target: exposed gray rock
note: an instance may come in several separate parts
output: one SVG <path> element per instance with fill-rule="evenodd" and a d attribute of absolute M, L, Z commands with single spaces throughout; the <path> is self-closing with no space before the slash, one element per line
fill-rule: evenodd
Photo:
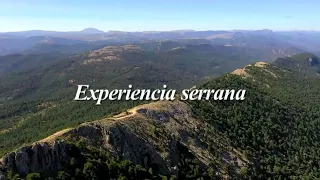
<path fill-rule="evenodd" d="M 0 174 L 0 180 L 6 180 L 6 177 L 5 176 L 1 174 L 1 171 Z"/>
<path fill-rule="evenodd" d="M 141 108 L 143 109 L 138 109 L 137 112 L 144 115 L 149 118 L 154 120 L 155 122 L 156 120 L 156 123 L 160 124 L 169 122 L 169 120 L 171 116 L 172 115 L 166 112 L 158 112 L 153 110 L 147 109 L 145 109 Z"/>
<path fill-rule="evenodd" d="M 40 172 L 54 170 L 58 170 L 62 168 L 61 163 L 68 162 L 70 158 L 68 154 L 69 150 L 70 150 L 70 146 L 63 141 L 57 141 L 51 146 L 46 143 L 37 143 L 31 146 L 22 147 L 15 152 L 10 153 L 3 157 L 2 165 L 10 170 L 16 171 L 21 174 L 26 174 L 34 172 Z"/>
<path fill-rule="evenodd" d="M 170 149 L 169 156 L 168 156 L 170 160 L 170 164 L 171 162 L 170 166 L 175 166 L 179 163 L 180 157 L 180 156 L 177 146 L 177 141 L 175 136 L 173 135 L 171 135 L 170 144 Z"/>
<path fill-rule="evenodd" d="M 0 165 L 0 180 L 6 180 L 6 175 L 3 172 Z M 1 165 L 1 164 L 0 164 Z"/>
<path fill-rule="evenodd" d="M 15 157 L 15 164 L 18 171 L 19 172 L 22 174 L 27 174 L 29 173 L 29 169 L 28 165 L 30 161 L 29 156 L 28 158 L 28 153 L 26 152 L 27 148 L 25 147 L 23 148 L 22 148 L 16 152 Z"/>
<path fill-rule="evenodd" d="M 310 67 L 311 66 L 315 66 L 319 65 L 319 60 L 315 57 L 310 57 L 308 58 L 309 62 Z"/>
<path fill-rule="evenodd" d="M 13 170 L 16 168 L 15 163 L 15 152 L 12 152 L 8 154 L 2 158 L 2 160 L 1 164 L 7 168 Z"/>

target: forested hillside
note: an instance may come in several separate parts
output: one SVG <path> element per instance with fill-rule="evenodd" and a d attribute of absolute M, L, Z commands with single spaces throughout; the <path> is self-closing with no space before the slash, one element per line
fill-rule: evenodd
<path fill-rule="evenodd" d="M 209 78 L 215 77 L 256 60 L 260 57 L 258 52 L 248 50 L 237 47 L 214 46 L 207 44 L 179 45 L 169 46 L 168 42 L 161 45 L 160 52 L 142 45 L 107 46 L 97 50 L 70 56 L 64 56 L 55 55 L 51 58 L 47 55 L 12 55 L 2 59 L 3 65 L 3 73 L 0 77 L 0 122 L 0 154 L 10 151 L 26 143 L 31 143 L 66 127 L 72 127 L 80 123 L 108 116 L 134 106 L 142 102 L 124 101 L 106 101 L 100 106 L 95 106 L 92 102 L 84 103 L 73 101 L 78 84 L 87 84 L 94 88 L 114 89 L 121 88 L 127 88 L 130 83 L 135 88 L 145 88 L 149 89 L 160 88 L 165 84 L 170 88 L 177 89 L 188 88 L 205 81 Z"/>
<path fill-rule="evenodd" d="M 303 54 L 298 54 L 291 57 L 278 58 L 274 63 L 275 64 L 280 67 L 286 68 L 292 70 L 297 71 L 303 74 L 305 74 L 309 76 L 318 77 L 320 73 L 320 59 L 316 55 L 309 53 L 301 53 Z"/>
<path fill-rule="evenodd" d="M 179 101 L 170 102 L 166 101 L 151 103 L 135 107 L 120 114 L 89 123 L 85 123 L 75 128 L 68 129 L 44 140 L 40 143 L 28 146 L 6 155 L 2 161 L 11 171 L 7 176 L 11 179 L 18 176 L 13 174 L 20 173 L 20 177 L 39 177 L 43 178 L 54 177 L 58 179 L 68 178 L 85 179 L 113 178 L 142 179 L 148 178 L 195 179 L 199 178 L 210 179 L 315 179 L 320 178 L 319 169 L 319 138 L 318 134 L 320 118 L 319 93 L 320 89 L 319 79 L 303 74 L 297 69 L 259 62 L 247 66 L 218 78 L 209 80 L 196 88 L 215 89 L 246 89 L 246 99 L 242 101 L 217 101 L 213 99 L 183 102 Z M 75 117 L 79 117 L 89 114 L 86 118 L 98 119 L 92 112 L 99 112 L 97 107 L 82 104 L 83 108 L 88 107 L 92 108 L 80 110 L 66 109 L 64 116 L 68 118 L 70 113 Z M 13 147 L 9 142 L 14 142 L 13 137 L 17 137 L 12 129 L 2 135 L 1 143 L 4 142 Z M 58 107 L 54 104 L 47 104 L 47 108 L 37 113 L 40 117 L 44 117 L 42 121 L 48 120 L 47 112 Z M 38 125 L 32 124 L 29 129 L 43 127 L 49 122 Z M 23 126 L 27 119 L 16 124 Z M 49 124 L 56 124 L 53 117 Z M 20 132 L 27 132 L 17 126 Z M 47 162 L 51 162 L 46 166 L 41 166 Z M 33 161 L 38 158 L 44 161 Z M 59 108 L 56 112 L 64 112 Z M 95 58 L 90 62 L 97 62 Z M 30 142 L 36 139 L 29 138 Z M 22 162 L 27 162 L 24 167 Z"/>
<path fill-rule="evenodd" d="M 244 69 L 247 73 L 242 75 L 246 80 L 241 82 L 230 76 L 206 83 L 203 87 L 228 88 L 246 88 L 248 93 L 244 102 L 224 102 L 218 101 L 202 102 L 190 102 L 190 103 L 198 117 L 213 125 L 224 137 L 228 137 L 232 146 L 241 152 L 249 156 L 253 164 L 249 173 L 251 177 L 262 179 L 266 178 L 277 179 L 314 179 L 319 178 L 318 160 L 319 138 L 318 134 L 320 118 L 319 109 L 320 107 L 318 103 L 320 99 L 318 92 L 320 91 L 319 80 L 299 74 L 299 72 L 291 71 L 277 67 L 273 65 L 266 65 L 265 68 L 259 68 L 252 66 L 248 66 Z"/>

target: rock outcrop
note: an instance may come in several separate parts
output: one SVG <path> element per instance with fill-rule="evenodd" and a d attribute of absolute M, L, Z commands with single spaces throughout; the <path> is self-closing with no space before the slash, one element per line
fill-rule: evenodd
<path fill-rule="evenodd" d="M 36 172 L 52 171 L 56 171 L 61 169 L 63 163 L 68 162 L 73 155 L 69 154 L 72 152 L 72 146 L 68 144 L 63 141 L 55 141 L 52 146 L 47 143 L 35 143 L 34 145 L 30 146 L 23 147 L 15 151 L 8 154 L 2 158 L 1 164 L 9 170 L 13 170 L 25 175 L 29 173 Z"/>
<path fill-rule="evenodd" d="M 3 170 L 0 166 L 0 180 L 6 180 L 6 176 L 4 171 L 6 170 L 4 168 Z"/>
<path fill-rule="evenodd" d="M 315 57 L 309 57 L 308 59 L 310 67 L 311 66 L 315 66 L 319 65 L 319 60 Z"/>

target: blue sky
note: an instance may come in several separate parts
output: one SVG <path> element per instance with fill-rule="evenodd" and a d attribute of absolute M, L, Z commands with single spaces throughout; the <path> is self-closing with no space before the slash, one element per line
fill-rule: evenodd
<path fill-rule="evenodd" d="M 112 30 L 131 31 L 166 30 L 188 29 L 203 30 L 261 29 L 284 30 L 320 30 L 320 0 L 160 0 L 115 0 L 111 1 L 107 0 L 0 0 L 0 32 L 13 31 L 32 30 L 36 29 L 66 31 L 80 30 L 84 28 L 91 27 L 97 28 L 106 31 Z"/>

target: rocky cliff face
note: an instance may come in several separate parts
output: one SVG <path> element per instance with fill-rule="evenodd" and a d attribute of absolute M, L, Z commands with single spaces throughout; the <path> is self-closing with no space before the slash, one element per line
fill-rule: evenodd
<path fill-rule="evenodd" d="M 6 178 L 5 169 L 1 168 L 0 169 L 0 180 L 6 180 Z"/>
<path fill-rule="evenodd" d="M 319 65 L 319 61 L 317 57 L 310 57 L 308 58 L 310 66 L 315 66 Z"/>
<path fill-rule="evenodd" d="M 6 156 L 2 158 L 1 164 L 5 167 L 10 170 L 16 171 L 20 173 L 25 175 L 29 173 L 35 172 L 56 171 L 62 169 L 62 164 L 69 161 L 72 156 L 71 152 L 73 147 L 63 141 L 55 141 L 52 146 L 47 143 L 36 143 L 31 146 L 26 146 L 19 149 L 6 155 Z"/>

